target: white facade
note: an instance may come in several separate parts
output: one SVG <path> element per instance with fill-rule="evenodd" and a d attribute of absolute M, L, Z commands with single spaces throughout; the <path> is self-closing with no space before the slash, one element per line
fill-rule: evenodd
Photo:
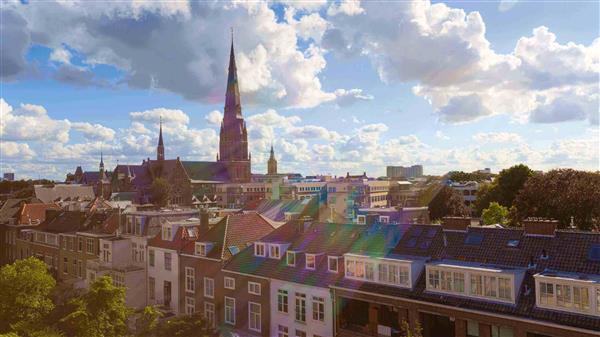
<path fill-rule="evenodd" d="M 536 298 L 536 306 L 542 308 L 595 316 L 600 316 L 600 276 L 596 275 L 581 275 L 566 273 L 558 273 L 547 272 L 534 275 L 535 280 Z"/>
<path fill-rule="evenodd" d="M 148 261 L 148 303 L 152 305 L 156 304 L 170 307 L 175 314 L 179 314 L 179 264 L 177 251 L 150 246 L 148 248 L 149 254 L 154 254 L 153 265 L 151 265 L 152 259 L 149 255 Z"/>
<path fill-rule="evenodd" d="M 306 332 L 306 336 L 315 336 L 328 337 L 333 336 L 333 329 L 334 323 L 332 299 L 328 288 L 314 287 L 275 279 L 271 279 L 270 286 L 270 310 L 271 314 L 270 324 L 271 334 L 277 336 L 281 329 L 287 329 L 287 336 L 294 336 L 299 335 L 296 331 Z M 283 294 L 287 294 L 287 306 L 284 306 L 282 300 Z"/>

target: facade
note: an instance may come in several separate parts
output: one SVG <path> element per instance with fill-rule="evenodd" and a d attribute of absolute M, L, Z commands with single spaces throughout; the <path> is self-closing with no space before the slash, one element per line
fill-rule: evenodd
<path fill-rule="evenodd" d="M 423 165 L 413 165 L 409 167 L 399 166 L 387 166 L 386 170 L 386 174 L 388 178 L 401 178 L 399 177 L 408 178 L 417 178 L 423 176 Z"/>
<path fill-rule="evenodd" d="M 367 208 L 384 207 L 388 206 L 388 202 L 390 186 L 390 181 L 384 180 L 368 180 L 365 175 L 365 178 L 359 179 L 352 179 L 348 178 L 338 181 L 327 183 L 327 203 L 331 213 L 338 213 L 343 215 L 346 219 L 350 220 L 355 218 L 357 208 Z"/>
<path fill-rule="evenodd" d="M 475 181 L 471 181 L 467 182 L 453 182 L 449 185 L 461 195 L 466 206 L 473 210 L 473 206 L 477 198 L 477 192 L 479 188 L 480 184 Z"/>
<path fill-rule="evenodd" d="M 4 174 L 3 172 L 3 176 L 2 180 L 5 181 L 13 181 L 15 180 L 15 176 L 14 172 L 5 172 Z"/>

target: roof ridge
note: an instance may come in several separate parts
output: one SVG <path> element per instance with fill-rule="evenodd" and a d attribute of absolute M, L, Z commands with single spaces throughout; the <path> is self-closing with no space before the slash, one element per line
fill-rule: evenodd
<path fill-rule="evenodd" d="M 223 243 L 221 249 L 221 254 L 220 256 L 221 260 L 224 260 L 224 256 L 227 239 L 227 234 L 228 230 L 229 220 L 230 215 L 227 215 L 225 218 L 225 226 L 223 239 Z"/>

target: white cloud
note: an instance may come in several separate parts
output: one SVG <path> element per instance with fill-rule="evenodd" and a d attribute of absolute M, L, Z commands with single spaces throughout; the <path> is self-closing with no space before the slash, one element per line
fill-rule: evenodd
<path fill-rule="evenodd" d="M 72 122 L 71 125 L 72 129 L 81 132 L 87 139 L 92 140 L 110 141 L 114 139 L 115 133 L 113 129 L 103 126 L 99 124 L 92 124 L 85 122 Z"/>
<path fill-rule="evenodd" d="M 158 124 L 162 117 L 163 123 L 171 123 L 179 125 L 189 124 L 189 119 L 188 115 L 181 110 L 177 109 L 159 108 L 148 110 L 140 112 L 131 112 L 130 115 L 131 119 L 135 121 L 146 122 L 152 122 Z"/>
<path fill-rule="evenodd" d="M 516 133 L 502 132 L 491 132 L 485 133 L 481 132 L 472 136 L 472 139 L 479 143 L 485 144 L 486 143 L 518 143 L 522 141 L 522 137 Z"/>
<path fill-rule="evenodd" d="M 509 10 L 513 8 L 519 1 L 520 0 L 501 0 L 498 6 L 498 10 L 502 12 L 508 11 Z"/>
<path fill-rule="evenodd" d="M 12 141 L 50 141 L 67 142 L 69 139 L 69 134 L 70 124 L 68 120 L 55 120 L 50 118 L 43 107 L 30 104 L 22 104 L 20 108 L 14 109 L 2 98 L 0 98 L 0 135 L 3 140 Z"/>
<path fill-rule="evenodd" d="M 55 62 L 67 64 L 71 64 L 71 58 L 72 56 L 70 52 L 64 48 L 60 47 L 58 48 L 53 49 L 49 57 L 50 60 Z"/>
<path fill-rule="evenodd" d="M 369 94 L 364 94 L 362 89 L 355 88 L 348 90 L 342 89 L 338 89 L 334 92 L 336 96 L 336 104 L 340 107 L 345 107 L 353 104 L 360 101 L 370 101 L 374 99 L 374 96 Z"/>
<path fill-rule="evenodd" d="M 15 158 L 29 160 L 35 156 L 35 152 L 31 149 L 27 143 L 20 143 L 9 141 L 0 141 L 0 153 L 2 158 Z"/>
<path fill-rule="evenodd" d="M 435 137 L 438 139 L 443 140 L 450 140 L 450 137 L 446 135 L 443 131 L 439 130 L 438 129 L 435 133 Z"/>
<path fill-rule="evenodd" d="M 210 112 L 205 116 L 205 120 L 211 125 L 215 126 L 219 126 L 221 123 L 223 118 L 223 114 L 219 111 L 218 110 L 214 110 Z"/>
<path fill-rule="evenodd" d="M 348 16 L 353 16 L 358 15 L 364 13 L 364 9 L 361 6 L 360 0 L 343 0 L 338 3 L 332 3 L 327 12 L 328 16 L 334 16 L 340 14 L 344 14 Z"/>

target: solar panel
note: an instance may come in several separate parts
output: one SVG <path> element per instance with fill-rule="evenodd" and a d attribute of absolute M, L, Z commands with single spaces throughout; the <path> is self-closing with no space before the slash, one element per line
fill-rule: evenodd
<path fill-rule="evenodd" d="M 465 244 L 470 245 L 480 245 L 483 239 L 483 235 L 479 233 L 469 233 L 466 238 L 465 240 Z"/>
<path fill-rule="evenodd" d="M 591 261 L 600 262 L 600 244 L 592 244 L 592 245 L 590 248 L 588 255 L 588 259 Z"/>
<path fill-rule="evenodd" d="M 240 249 L 236 246 L 231 246 L 230 245 L 229 250 L 232 255 L 237 255 L 235 254 L 239 253 Z"/>
<path fill-rule="evenodd" d="M 413 237 L 414 238 L 410 238 L 406 244 L 406 247 L 410 248 L 414 248 L 416 246 L 417 242 L 417 238 Z"/>

